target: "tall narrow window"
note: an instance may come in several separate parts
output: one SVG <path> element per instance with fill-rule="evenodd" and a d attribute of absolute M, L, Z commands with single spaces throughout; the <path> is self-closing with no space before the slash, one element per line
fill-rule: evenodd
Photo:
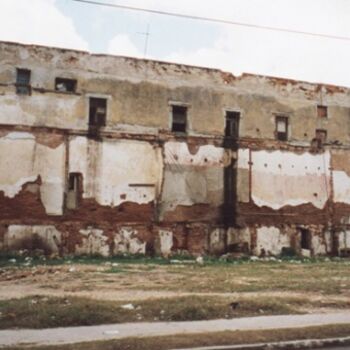
<path fill-rule="evenodd" d="M 18 94 L 25 95 L 29 95 L 31 92 L 30 80 L 31 76 L 31 71 L 27 69 L 19 69 L 18 67 L 17 71 L 16 82 L 16 93 Z"/>
<path fill-rule="evenodd" d="M 176 133 L 186 133 L 187 129 L 187 107 L 185 106 L 181 106 L 173 105 L 172 108 L 172 131 Z"/>
<path fill-rule="evenodd" d="M 99 98 L 91 97 L 89 101 L 89 125 L 94 126 L 100 127 L 106 125 L 107 103 L 107 99 L 103 98 Z"/>
<path fill-rule="evenodd" d="M 225 137 L 229 137 L 234 139 L 238 139 L 239 135 L 239 128 L 240 112 L 228 111 L 226 113 L 225 135 Z"/>
<path fill-rule="evenodd" d="M 317 116 L 320 118 L 327 118 L 328 116 L 328 110 L 327 106 L 319 105 L 317 107 Z"/>
<path fill-rule="evenodd" d="M 276 116 L 276 139 L 280 141 L 287 141 L 288 139 L 288 117 L 282 116 Z"/>

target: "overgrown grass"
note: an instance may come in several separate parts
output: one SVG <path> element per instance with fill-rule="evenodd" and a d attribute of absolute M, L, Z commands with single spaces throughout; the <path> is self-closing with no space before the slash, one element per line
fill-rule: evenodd
<path fill-rule="evenodd" d="M 273 298 L 265 297 L 237 298 L 233 299 L 218 297 L 191 296 L 176 298 L 164 298 L 140 301 L 123 302 L 101 301 L 75 297 L 63 298 L 37 296 L 4 301 L 0 301 L 0 329 L 15 328 L 48 328 L 116 323 L 135 322 L 176 321 L 203 320 L 261 315 L 294 314 L 303 313 L 303 308 L 316 307 L 328 307 L 329 304 L 302 298 Z M 350 307 L 350 301 L 334 302 L 330 306 L 341 308 Z M 124 307 L 129 304 L 129 308 Z"/>
<path fill-rule="evenodd" d="M 99 350 L 148 350 L 152 349 L 161 350 L 167 350 L 179 348 L 189 348 L 203 346 L 211 346 L 248 344 L 274 342 L 294 340 L 319 339 L 345 337 L 350 335 L 350 325 L 333 325 L 327 326 L 288 329 L 268 330 L 264 330 L 224 332 L 200 334 L 186 334 L 169 336 L 142 338 L 131 338 L 116 340 L 93 342 L 68 345 L 33 347 L 25 347 L 26 350 Z M 17 347 L 11 347 L 6 350 L 20 350 L 25 348 Z"/>

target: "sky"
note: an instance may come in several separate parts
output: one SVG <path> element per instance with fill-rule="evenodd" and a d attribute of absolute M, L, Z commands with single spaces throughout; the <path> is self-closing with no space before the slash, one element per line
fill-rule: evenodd
<path fill-rule="evenodd" d="M 211 23 L 84 4 L 68 0 L 0 0 L 0 40 L 61 47 L 90 51 L 94 53 L 104 53 L 175 62 L 222 69 L 239 76 L 243 72 L 346 86 L 350 87 L 350 40 L 339 40 L 236 26 Z M 350 38 L 350 0 L 177 0 L 95 0 L 123 5 L 140 7 L 199 16 L 211 17 L 254 24 L 341 36 Z M 148 44 L 146 54 L 145 49 L 147 27 L 149 29 Z"/>

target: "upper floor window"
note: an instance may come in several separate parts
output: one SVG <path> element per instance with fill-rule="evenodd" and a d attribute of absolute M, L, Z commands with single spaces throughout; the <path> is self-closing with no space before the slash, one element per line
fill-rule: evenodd
<path fill-rule="evenodd" d="M 172 132 L 179 133 L 186 133 L 187 129 L 187 107 L 185 106 L 173 105 L 172 108 L 172 129 L 171 127 Z"/>
<path fill-rule="evenodd" d="M 317 107 L 317 116 L 321 118 L 327 118 L 328 116 L 328 108 L 327 106 L 319 105 Z"/>
<path fill-rule="evenodd" d="M 275 122 L 276 124 L 276 139 L 280 141 L 287 141 L 288 139 L 288 117 L 284 116 L 276 116 Z"/>
<path fill-rule="evenodd" d="M 61 78 L 57 77 L 55 80 L 55 89 L 56 91 L 65 92 L 76 92 L 77 80 L 73 79 Z"/>
<path fill-rule="evenodd" d="M 323 129 L 317 129 L 315 133 L 315 137 L 317 141 L 318 141 L 320 145 L 323 145 L 327 140 L 327 130 Z"/>
<path fill-rule="evenodd" d="M 106 125 L 107 105 L 107 100 L 106 98 L 102 98 L 90 97 L 89 102 L 89 125 L 93 126 L 97 126 L 101 127 Z"/>
<path fill-rule="evenodd" d="M 225 126 L 225 137 L 233 138 L 234 139 L 238 139 L 239 135 L 239 129 L 240 113 L 235 111 L 226 111 Z"/>
<path fill-rule="evenodd" d="M 16 83 L 16 92 L 17 94 L 28 95 L 31 93 L 30 81 L 31 75 L 31 71 L 27 69 L 23 69 L 17 68 Z"/>

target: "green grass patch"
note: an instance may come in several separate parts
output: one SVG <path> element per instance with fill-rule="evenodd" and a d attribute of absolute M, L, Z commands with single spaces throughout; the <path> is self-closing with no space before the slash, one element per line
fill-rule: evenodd
<path fill-rule="evenodd" d="M 337 307 L 341 308 L 350 307 L 350 302 L 331 301 L 327 304 L 319 301 L 310 301 L 304 298 L 276 298 L 262 297 L 238 298 L 232 299 L 221 297 L 190 296 L 175 298 L 165 298 L 126 302 L 101 301 L 84 298 L 71 297 L 63 298 L 38 296 L 0 301 L 0 310 L 1 314 L 0 329 L 17 328 L 46 328 L 91 325 L 114 323 L 137 322 L 172 321 L 209 320 L 209 319 L 230 318 L 261 315 L 294 314 L 302 313 L 303 307 Z"/>

